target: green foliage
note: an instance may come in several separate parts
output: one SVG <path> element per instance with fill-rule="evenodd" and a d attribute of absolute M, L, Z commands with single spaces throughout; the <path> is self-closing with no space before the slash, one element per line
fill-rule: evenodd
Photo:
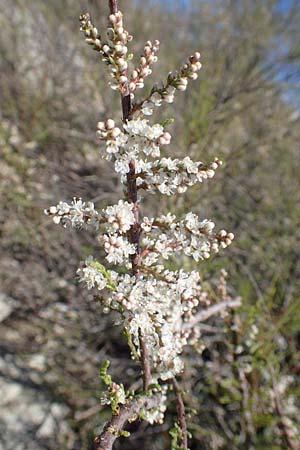
<path fill-rule="evenodd" d="M 176 423 L 175 423 L 173 428 L 169 431 L 169 433 L 171 437 L 171 450 L 189 450 L 184 448 L 180 445 L 182 441 L 182 432 L 180 426 Z"/>
<path fill-rule="evenodd" d="M 111 277 L 110 271 L 105 268 L 102 264 L 97 261 L 92 261 L 91 263 L 91 267 L 93 267 L 97 269 L 100 273 L 104 275 L 108 282 L 106 286 L 108 290 L 109 289 L 115 291 L 116 289 L 116 287 Z"/>
<path fill-rule="evenodd" d="M 106 360 L 103 364 L 100 370 L 100 378 L 106 386 L 110 387 L 112 383 L 112 379 L 110 375 L 107 372 L 108 369 L 110 365 L 110 361 L 108 360 Z"/>

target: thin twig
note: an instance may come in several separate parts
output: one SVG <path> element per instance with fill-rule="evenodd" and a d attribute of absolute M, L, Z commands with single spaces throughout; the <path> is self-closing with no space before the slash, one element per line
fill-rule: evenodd
<path fill-rule="evenodd" d="M 240 298 L 238 298 L 234 300 L 229 300 L 218 303 L 206 309 L 201 311 L 197 314 L 194 317 L 194 318 L 183 326 L 184 329 L 190 329 L 194 327 L 198 323 L 206 320 L 212 316 L 225 311 L 228 309 L 238 308 L 242 303 Z"/>
<path fill-rule="evenodd" d="M 178 421 L 181 429 L 182 435 L 182 448 L 187 449 L 188 449 L 187 430 L 187 426 L 185 413 L 185 409 L 183 400 L 180 388 L 175 378 L 173 378 L 172 382 L 176 396 L 177 406 Z"/>
<path fill-rule="evenodd" d="M 138 399 L 133 399 L 127 404 L 121 407 L 118 415 L 114 415 L 109 422 L 107 422 L 102 432 L 99 436 L 94 439 L 93 450 L 111 450 L 116 439 L 120 437 L 121 433 L 125 424 L 129 421 L 133 421 L 137 420 L 139 414 L 142 409 L 150 409 L 155 407 L 159 405 L 160 400 L 160 394 L 156 394 L 150 397 L 146 395 L 143 396 Z"/>

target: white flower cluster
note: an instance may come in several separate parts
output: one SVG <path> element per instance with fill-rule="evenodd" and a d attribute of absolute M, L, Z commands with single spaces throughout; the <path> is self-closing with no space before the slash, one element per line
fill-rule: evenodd
<path fill-rule="evenodd" d="M 66 227 L 69 222 L 74 227 L 80 227 L 83 225 L 91 225 L 98 229 L 100 224 L 107 223 L 107 230 L 113 232 L 126 233 L 134 223 L 133 205 L 123 200 L 119 200 L 118 204 L 110 206 L 100 212 L 96 211 L 93 202 L 83 202 L 81 198 L 74 198 L 70 205 L 66 202 L 61 202 L 57 205 L 44 210 L 44 214 L 51 216 L 55 224 L 61 224 Z"/>
<path fill-rule="evenodd" d="M 93 257 L 91 256 L 86 259 L 84 267 L 77 269 L 77 273 L 79 276 L 79 281 L 84 282 L 89 290 L 95 287 L 99 290 L 103 290 L 107 285 L 107 279 L 104 275 L 99 269 L 95 263 Z"/>
<path fill-rule="evenodd" d="M 129 62 L 134 55 L 128 53 L 128 49 L 127 44 L 134 38 L 124 29 L 123 20 L 123 15 L 121 11 L 118 11 L 113 14 L 110 14 L 108 18 L 107 41 L 103 42 L 98 30 L 91 21 L 90 15 L 87 13 L 80 16 L 81 28 L 88 44 L 93 46 L 94 50 L 100 53 L 103 61 L 110 66 L 113 80 L 110 84 L 111 88 L 118 91 L 122 94 L 130 94 L 132 100 L 134 98 L 134 92 L 144 87 L 144 81 L 147 76 L 151 75 L 152 71 L 149 67 L 158 61 L 156 54 L 159 49 L 160 44 L 158 40 L 146 42 L 143 54 L 140 58 L 140 64 L 129 73 Z M 153 111 L 153 106 L 160 106 L 162 101 L 169 103 L 173 102 L 175 90 L 185 91 L 189 80 L 196 80 L 198 76 L 197 72 L 201 69 L 200 57 L 200 53 L 196 52 L 189 59 L 178 71 L 170 73 L 166 84 L 158 85 L 154 87 L 150 96 L 139 105 L 142 112 L 146 115 L 151 115 Z"/>
<path fill-rule="evenodd" d="M 109 387 L 108 387 L 107 391 L 103 392 L 100 399 L 100 403 L 103 405 L 110 405 L 114 402 L 114 405 L 125 404 L 126 402 L 126 395 L 123 384 L 122 386 L 114 382 L 113 381 Z"/>
<path fill-rule="evenodd" d="M 136 246 L 128 241 L 126 237 L 118 235 L 117 232 L 113 234 L 108 234 L 100 235 L 99 238 L 100 243 L 102 244 L 107 255 L 106 258 L 109 263 L 114 264 L 125 264 L 129 268 L 131 267 L 129 261 L 128 263 L 128 258 L 136 253 Z"/>
<path fill-rule="evenodd" d="M 122 12 L 109 15 L 108 41 L 103 43 L 97 29 L 93 25 L 88 14 L 81 16 L 81 28 L 87 40 L 101 55 L 103 60 L 110 66 L 113 79 L 111 87 L 120 91 L 123 96 L 123 112 L 126 119 L 120 129 L 111 118 L 98 124 L 98 136 L 104 143 L 102 157 L 112 162 L 126 188 L 127 201 L 122 200 L 97 212 L 93 203 L 74 198 L 71 204 L 61 202 L 45 211 L 55 222 L 65 225 L 70 222 L 72 226 L 93 225 L 97 230 L 102 226 L 98 239 L 103 246 L 108 263 L 123 267 L 117 271 L 109 270 L 90 256 L 78 270 L 79 281 L 85 284 L 88 289 L 106 290 L 101 300 L 106 311 L 115 310 L 120 313 L 133 358 L 143 361 L 145 347 L 151 370 L 151 382 L 171 379 L 183 370 L 182 350 L 188 344 L 194 344 L 199 337 L 199 332 L 194 319 L 198 309 L 209 304 L 209 295 L 201 288 L 199 272 L 168 271 L 161 262 L 181 252 L 197 261 L 206 259 L 231 243 L 235 235 L 224 230 L 214 232 L 215 224 L 209 220 L 201 220 L 192 211 L 180 219 L 170 213 L 156 218 L 139 218 L 139 199 L 137 193 L 143 190 L 151 193 L 158 192 L 168 195 L 185 192 L 189 186 L 213 177 L 216 170 L 222 163 L 217 157 L 208 166 L 200 161 L 194 161 L 188 156 L 180 160 L 161 155 L 161 148 L 171 143 L 171 134 L 165 130 L 167 122 L 152 124 L 142 117 L 151 115 L 155 107 L 159 107 L 163 102 L 172 103 L 176 90 L 185 91 L 189 80 L 195 80 L 201 67 L 199 52 L 191 56 L 186 64 L 177 72 L 169 74 L 166 84 L 154 86 L 149 96 L 139 104 L 131 102 L 136 89 L 143 87 L 145 78 L 151 73 L 150 65 L 156 62 L 159 41 L 147 42 L 138 67 L 130 74 L 128 64 L 131 58 L 128 54 L 127 43 L 132 38 L 123 26 Z M 118 404 L 125 404 L 126 398 L 123 386 L 112 383 L 102 401 L 118 408 Z M 162 422 L 166 403 L 166 390 L 162 391 L 161 407 L 145 412 L 145 418 L 151 423 Z M 127 114 L 124 99 L 129 101 Z"/>
<path fill-rule="evenodd" d="M 131 227 L 134 224 L 135 220 L 133 212 L 133 204 L 119 200 L 118 204 L 111 206 L 107 207 L 104 211 L 104 216 L 106 219 L 110 229 L 114 232 L 118 231 L 121 233 L 126 233 Z"/>
<path fill-rule="evenodd" d="M 180 252 L 193 257 L 197 262 L 201 259 L 208 259 L 212 253 L 217 253 L 220 248 L 225 248 L 230 245 L 234 237 L 233 233 L 227 233 L 224 229 L 216 233 L 213 232 L 215 225 L 212 221 L 206 220 L 200 221 L 198 216 L 191 212 L 185 216 L 183 220 L 178 221 L 175 215 L 170 214 L 154 219 L 144 218 L 141 224 L 141 227 L 145 233 L 156 232 L 159 237 L 151 236 L 142 236 L 142 244 L 144 248 L 143 255 L 142 264 L 146 266 L 151 266 L 157 263 L 160 257 L 167 259 L 176 253 Z"/>
<path fill-rule="evenodd" d="M 138 278 L 126 276 L 118 282 L 117 288 L 111 297 L 111 301 L 121 304 L 125 321 L 124 325 L 130 336 L 139 356 L 140 352 L 139 336 L 142 335 L 147 343 L 154 372 L 152 376 L 166 380 L 183 370 L 183 362 L 180 356 L 184 347 L 187 343 L 188 334 L 182 332 L 182 325 L 184 318 L 188 316 L 191 311 L 198 306 L 199 302 L 198 298 L 201 291 L 199 274 L 196 272 L 186 273 L 182 271 L 172 272 L 161 269 L 160 279 L 148 274 L 141 274 Z"/>
<path fill-rule="evenodd" d="M 53 222 L 56 224 L 62 224 L 65 228 L 69 222 L 74 227 L 80 227 L 84 225 L 93 225 L 97 230 L 98 226 L 99 214 L 95 209 L 94 204 L 91 202 L 84 203 L 81 198 L 74 197 L 70 205 L 69 203 L 60 201 L 57 206 L 53 206 L 43 211 L 47 215 L 52 216 Z"/>
<path fill-rule="evenodd" d="M 129 54 L 128 53 L 127 43 L 131 41 L 132 37 L 123 27 L 123 13 L 119 11 L 114 14 L 109 15 L 108 19 L 107 42 L 102 42 L 101 37 L 96 27 L 92 24 L 89 13 L 87 13 L 80 16 L 81 28 L 85 35 L 87 43 L 100 53 L 104 62 L 111 67 L 111 74 L 114 80 L 110 85 L 112 89 L 118 90 L 122 93 L 126 93 L 128 81 L 127 74 Z"/>
<path fill-rule="evenodd" d="M 148 422 L 149 424 L 154 425 L 155 423 L 162 424 L 164 420 L 164 416 L 167 409 L 167 387 L 166 385 L 162 385 L 161 390 L 160 402 L 158 406 L 154 408 L 148 409 L 144 411 L 143 410 L 142 418 Z"/>
<path fill-rule="evenodd" d="M 147 119 L 138 119 L 129 121 L 123 125 L 123 132 L 116 127 L 113 120 L 109 119 L 107 121 L 98 123 L 98 134 L 101 140 L 106 140 L 106 148 L 103 157 L 109 160 L 114 159 L 116 173 L 120 173 L 122 182 L 127 183 L 127 175 L 130 169 L 129 164 L 131 160 L 135 160 L 135 167 L 136 181 L 138 188 L 152 192 L 159 190 L 162 194 L 171 195 L 177 193 L 182 193 L 186 191 L 188 187 L 214 176 L 216 169 L 223 163 L 216 157 L 211 164 L 206 165 L 200 161 L 192 161 L 190 157 L 186 157 L 182 160 L 164 157 L 153 161 L 145 159 L 140 159 L 141 155 L 153 158 L 160 158 L 160 146 L 171 144 L 171 134 L 164 131 L 164 127 L 160 124 L 155 124 L 151 126 Z"/>
<path fill-rule="evenodd" d="M 168 103 L 172 103 L 174 101 L 174 97 L 176 90 L 185 91 L 188 85 L 188 80 L 195 80 L 199 77 L 197 72 L 201 69 L 202 65 L 200 61 L 201 56 L 199 52 L 197 52 L 189 58 L 188 62 L 181 67 L 179 71 L 171 72 L 168 77 L 166 85 L 160 84 L 156 85 L 153 89 L 150 96 L 139 105 L 143 114 L 149 116 L 153 114 L 154 107 L 160 107 L 163 101 Z"/>
<path fill-rule="evenodd" d="M 217 168 L 223 163 L 217 158 L 208 166 L 199 161 L 192 161 L 189 157 L 185 157 L 183 160 L 167 158 L 163 158 L 152 163 L 141 164 L 140 173 L 137 169 L 137 183 L 141 188 L 154 193 L 156 188 L 163 194 L 168 195 L 172 195 L 176 193 L 183 193 L 190 187 L 196 184 L 196 183 L 213 177 Z"/>
<path fill-rule="evenodd" d="M 153 45 L 151 41 L 147 41 L 146 45 L 144 48 L 144 53 L 140 59 L 140 63 L 139 67 L 133 70 L 130 77 L 129 88 L 131 95 L 138 88 L 144 88 L 144 80 L 147 76 L 151 75 L 152 71 L 149 66 L 158 61 L 156 54 L 159 49 L 159 41 L 155 40 Z"/>
<path fill-rule="evenodd" d="M 89 289 L 94 286 L 99 290 L 106 288 L 108 276 L 112 288 L 110 294 L 103 301 L 105 308 L 120 310 L 123 317 L 125 329 L 130 336 L 134 347 L 133 354 L 139 356 L 141 352 L 140 345 L 140 333 L 144 338 L 148 345 L 152 365 L 155 371 L 152 376 L 154 380 L 160 378 L 165 380 L 171 378 L 182 370 L 183 363 L 180 357 L 183 348 L 188 342 L 191 332 L 183 332 L 182 323 L 192 317 L 194 309 L 198 307 L 202 292 L 199 273 L 194 271 L 188 274 L 183 271 L 166 271 L 163 266 L 157 266 L 155 275 L 144 273 L 138 276 L 122 275 L 112 271 L 105 278 L 92 259 L 87 259 L 85 268 L 77 270 L 81 276 L 80 281 L 86 283 Z"/>
<path fill-rule="evenodd" d="M 139 119 L 130 121 L 123 125 L 124 133 L 117 127 L 112 119 L 108 119 L 107 122 L 98 122 L 98 135 L 100 139 L 106 141 L 106 149 L 103 155 L 104 159 L 111 160 L 114 155 L 116 161 L 115 165 L 116 171 L 126 174 L 129 170 L 128 162 L 134 157 L 135 159 L 142 152 L 147 156 L 156 157 L 160 157 L 160 146 L 169 144 L 171 140 L 171 136 L 169 132 L 164 132 L 163 126 L 159 124 L 149 125 L 148 121 Z"/>

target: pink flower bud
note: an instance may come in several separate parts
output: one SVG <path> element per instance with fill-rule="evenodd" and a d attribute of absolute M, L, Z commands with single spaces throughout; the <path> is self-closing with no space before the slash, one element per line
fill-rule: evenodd
<path fill-rule="evenodd" d="M 150 47 L 149 46 L 145 46 L 144 48 L 144 52 L 146 56 L 148 56 L 152 54 L 152 51 Z"/>
<path fill-rule="evenodd" d="M 147 65 L 147 61 L 145 57 L 142 56 L 140 59 L 141 66 L 143 66 Z"/>
<path fill-rule="evenodd" d="M 121 132 L 121 131 L 120 129 L 116 127 L 116 128 L 113 129 L 111 135 L 114 139 L 115 138 L 119 136 Z"/>
<path fill-rule="evenodd" d="M 149 73 L 149 70 L 146 66 L 145 68 L 141 69 L 140 74 L 142 78 L 143 78 L 147 77 Z"/>
<path fill-rule="evenodd" d="M 114 24 L 117 22 L 117 18 L 115 14 L 113 14 L 109 15 L 109 18 L 108 18 L 111 23 Z"/>
<path fill-rule="evenodd" d="M 129 83 L 129 89 L 132 93 L 133 92 L 136 90 L 136 83 L 132 81 Z"/>

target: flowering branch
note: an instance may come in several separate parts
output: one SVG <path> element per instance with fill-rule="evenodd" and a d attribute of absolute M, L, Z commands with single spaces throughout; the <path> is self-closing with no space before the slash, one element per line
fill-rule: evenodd
<path fill-rule="evenodd" d="M 116 439 L 127 434 L 122 431 L 127 422 L 133 422 L 138 419 L 140 413 L 142 409 L 148 410 L 157 407 L 161 398 L 160 394 L 156 394 L 152 396 L 145 395 L 137 399 L 133 399 L 122 407 L 120 409 L 118 415 L 114 415 L 109 422 L 107 422 L 105 426 L 101 435 L 95 438 L 93 444 L 93 450 L 111 450 Z"/>
<path fill-rule="evenodd" d="M 240 300 L 225 300 L 211 307 L 207 294 L 202 288 L 200 275 L 197 271 L 169 270 L 163 263 L 171 257 L 185 255 L 197 261 L 204 260 L 230 245 L 234 237 L 233 233 L 222 230 L 214 232 L 215 224 L 211 220 L 199 218 L 193 211 L 180 218 L 169 213 L 156 218 L 140 217 L 141 194 L 158 193 L 169 196 L 184 192 L 191 186 L 212 178 L 222 163 L 217 157 L 209 164 L 192 160 L 187 156 L 181 160 L 161 156 L 161 149 L 171 144 L 171 135 L 167 129 L 169 122 L 151 124 L 147 117 L 152 115 L 154 108 L 174 101 L 175 91 L 185 91 L 189 80 L 196 80 L 201 66 L 199 52 L 194 53 L 178 71 L 168 74 L 167 83 L 153 86 L 151 94 L 139 102 L 135 102 L 136 91 L 144 87 L 144 79 L 151 75 L 153 63 L 157 63 L 158 41 L 147 41 L 137 66 L 130 67 L 133 56 L 127 50 L 132 37 L 124 27 L 122 14 L 116 0 L 109 0 L 108 28 L 105 41 L 87 13 L 80 16 L 81 29 L 88 44 L 92 46 L 110 70 L 111 78 L 110 87 L 120 93 L 123 119 L 119 126 L 110 118 L 97 124 L 97 134 L 101 142 L 100 155 L 112 163 L 124 186 L 125 199 L 98 211 L 92 202 L 87 202 L 75 197 L 71 203 L 60 202 L 44 211 L 56 224 L 96 230 L 105 254 L 105 265 L 90 256 L 80 266 L 77 272 L 79 279 L 90 290 L 104 291 L 100 298 L 105 312 L 116 311 L 122 323 L 132 358 L 140 362 L 143 382 L 143 391 L 137 394 L 125 391 L 124 385 L 115 383 L 107 373 L 109 362 L 104 363 L 101 372 L 101 378 L 107 388 L 102 397 L 102 404 L 109 404 L 113 415 L 93 444 L 96 450 L 110 450 L 118 437 L 128 435 L 122 430 L 126 422 L 144 418 L 149 424 L 163 423 L 167 404 L 167 394 L 169 383 L 173 384 L 177 400 L 178 421 L 173 431 L 174 442 L 181 441 L 182 448 L 187 449 L 187 427 L 183 399 L 175 377 L 184 369 L 183 352 L 186 345 L 194 345 L 198 337 L 196 324 L 215 314 L 240 305 Z"/>

